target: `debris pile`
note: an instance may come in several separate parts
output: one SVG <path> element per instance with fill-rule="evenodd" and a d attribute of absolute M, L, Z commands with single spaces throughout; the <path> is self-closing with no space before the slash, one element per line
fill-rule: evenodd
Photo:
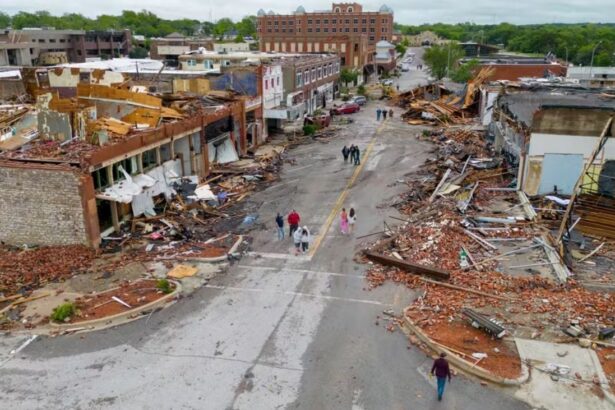
<path fill-rule="evenodd" d="M 64 280 L 78 273 L 84 272 L 91 267 L 96 255 L 95 250 L 79 245 L 72 245 L 68 246 L 53 246 L 22 250 L 8 247 L 0 247 L 0 292 L 5 296 L 12 295 L 16 293 L 26 294 L 32 290 L 43 286 L 47 283 Z"/>

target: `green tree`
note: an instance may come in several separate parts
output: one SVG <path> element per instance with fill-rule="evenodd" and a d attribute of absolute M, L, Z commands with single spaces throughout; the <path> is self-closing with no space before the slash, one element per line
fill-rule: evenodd
<path fill-rule="evenodd" d="M 480 62 L 476 58 L 465 63 L 461 64 L 451 72 L 451 78 L 454 82 L 465 83 L 472 79 L 475 73 L 476 69 L 480 66 Z"/>
<path fill-rule="evenodd" d="M 218 39 L 222 39 L 224 35 L 232 31 L 235 27 L 235 26 L 231 19 L 227 18 L 223 18 L 219 20 L 218 21 L 214 26 L 213 31 L 214 34 Z"/>
<path fill-rule="evenodd" d="M 147 58 L 149 54 L 147 49 L 143 47 L 138 46 L 133 48 L 132 49 L 129 54 L 130 59 L 131 58 L 142 59 Z"/>
<path fill-rule="evenodd" d="M 358 72 L 347 68 L 343 68 L 340 73 L 340 78 L 342 82 L 344 82 L 345 86 L 348 87 L 348 83 L 354 83 L 357 81 L 358 77 Z"/>
<path fill-rule="evenodd" d="M 6 28 L 10 26 L 11 24 L 11 17 L 7 14 L 3 12 L 0 12 L 0 28 Z"/>
<path fill-rule="evenodd" d="M 396 52 L 401 53 L 399 54 L 403 55 L 405 54 L 407 50 L 407 46 L 405 46 L 401 43 L 400 43 L 395 46 L 395 48 Z"/>
<path fill-rule="evenodd" d="M 423 58 L 431 73 L 435 78 L 439 80 L 445 77 L 450 69 L 455 66 L 457 61 L 465 55 L 463 49 L 455 43 L 449 43 L 448 45 L 440 46 L 433 46 L 426 50 Z"/>
<path fill-rule="evenodd" d="M 245 41 L 243 36 L 240 34 L 239 34 L 235 37 L 234 42 L 237 43 L 243 43 Z"/>
<path fill-rule="evenodd" d="M 245 17 L 235 25 L 235 27 L 240 35 L 244 37 L 249 37 L 247 36 L 255 37 L 256 33 L 256 16 L 248 16 Z"/>

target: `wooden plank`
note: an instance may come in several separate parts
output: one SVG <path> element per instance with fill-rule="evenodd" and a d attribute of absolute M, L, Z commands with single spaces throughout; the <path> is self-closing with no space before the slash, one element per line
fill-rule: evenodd
<path fill-rule="evenodd" d="M 375 253 L 371 252 L 365 252 L 365 255 L 368 259 L 386 266 L 394 266 L 414 274 L 430 276 L 439 279 L 449 279 L 450 273 L 447 272 L 438 268 L 421 265 Z"/>
<path fill-rule="evenodd" d="M 434 191 L 430 197 L 429 200 L 430 204 L 434 199 L 444 183 L 450 174 L 451 173 L 451 169 L 449 167 L 445 173 L 439 183 L 436 187 Z"/>

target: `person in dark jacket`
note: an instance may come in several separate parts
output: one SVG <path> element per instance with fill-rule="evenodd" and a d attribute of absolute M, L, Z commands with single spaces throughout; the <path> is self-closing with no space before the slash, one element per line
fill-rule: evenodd
<path fill-rule="evenodd" d="M 275 220 L 277 225 L 278 239 L 279 241 L 283 240 L 285 236 L 284 229 L 284 218 L 278 212 Z"/>
<path fill-rule="evenodd" d="M 436 376 L 437 380 L 437 391 L 438 401 L 441 401 L 443 394 L 447 377 L 450 384 L 451 378 L 451 374 L 448 361 L 445 359 L 446 353 L 441 353 L 439 358 L 435 360 L 431 370 L 431 374 Z"/>
<path fill-rule="evenodd" d="M 354 164 L 356 165 L 360 165 L 360 150 L 358 146 L 355 147 L 354 156 Z"/>
<path fill-rule="evenodd" d="M 348 160 L 348 158 L 350 154 L 350 149 L 345 145 L 342 150 L 342 153 L 345 164 Z"/>

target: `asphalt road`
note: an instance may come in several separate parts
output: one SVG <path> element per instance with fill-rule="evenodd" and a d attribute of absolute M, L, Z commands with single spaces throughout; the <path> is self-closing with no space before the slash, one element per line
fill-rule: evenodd
<path fill-rule="evenodd" d="M 455 377 L 442 402 L 436 402 L 434 382 L 426 376 L 432 360 L 415 347 L 409 348 L 403 333 L 386 331 L 382 311 L 392 307 L 398 313 L 417 296 L 412 290 L 390 284 L 368 292 L 363 275 L 365 266 L 353 262 L 354 253 L 364 245 L 356 237 L 381 230 L 393 211 L 388 206 L 404 188 L 395 181 L 420 167 L 431 147 L 413 137 L 418 130 L 400 122 L 398 113 L 386 122 L 375 123 L 375 104 L 369 103 L 338 136 L 326 143 L 315 142 L 300 146 L 286 154 L 296 162 L 285 167 L 279 182 L 250 198 L 264 227 L 254 233 L 253 252 L 189 297 L 146 319 L 96 333 L 55 338 L 39 338 L 14 355 L 8 353 L 26 339 L 10 336 L 0 338 L 0 385 L 2 408 L 20 409 L 93 408 L 143 409 L 443 409 L 508 410 L 529 408 L 511 397 L 509 392 L 486 387 L 462 376 Z M 314 235 L 311 254 L 298 257 L 291 254 L 291 242 L 275 240 L 274 214 L 296 208 Z M 338 209 L 353 207 L 358 211 L 357 230 L 353 237 L 341 236 L 338 227 Z M 356 143 L 367 156 L 360 167 L 342 163 L 340 151 L 344 144 Z M 404 73 L 404 85 L 419 81 L 423 72 Z"/>

